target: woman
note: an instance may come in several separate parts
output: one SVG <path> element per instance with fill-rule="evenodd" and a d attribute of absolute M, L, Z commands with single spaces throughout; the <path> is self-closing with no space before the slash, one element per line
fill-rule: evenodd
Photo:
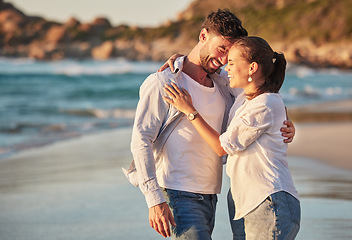
<path fill-rule="evenodd" d="M 298 233 L 300 222 L 300 205 L 286 159 L 286 151 L 287 147 L 280 132 L 280 128 L 286 117 L 285 107 L 279 92 L 285 77 L 286 61 L 284 55 L 274 52 L 266 41 L 258 37 L 245 37 L 237 40 L 231 48 L 228 57 L 228 64 L 226 68 L 230 82 L 231 88 L 240 88 L 245 89 L 237 98 L 230 112 L 228 128 L 226 132 L 221 135 L 209 126 L 193 106 L 191 97 L 185 89 L 180 89 L 175 85 L 170 86 L 166 85 L 165 90 L 168 96 L 163 99 L 173 105 L 186 115 L 194 115 L 192 123 L 199 133 L 218 155 L 222 156 L 228 154 L 226 171 L 231 180 L 231 187 L 229 191 L 228 200 L 229 213 L 234 239 L 294 239 Z"/>

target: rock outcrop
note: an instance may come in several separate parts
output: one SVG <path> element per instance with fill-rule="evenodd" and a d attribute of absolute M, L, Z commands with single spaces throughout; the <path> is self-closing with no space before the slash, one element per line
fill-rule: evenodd
<path fill-rule="evenodd" d="M 0 56 L 11 57 L 28 57 L 40 60 L 55 60 L 65 58 L 85 59 L 90 58 L 101 60 L 118 57 L 123 57 L 133 60 L 146 60 L 163 61 L 174 53 L 180 53 L 187 54 L 196 43 L 202 20 L 209 10 L 229 6 L 234 6 L 238 9 L 253 7 L 253 12 L 257 9 L 271 7 L 275 9 L 283 9 L 296 3 L 296 0 L 268 0 L 264 1 L 254 0 L 241 1 L 227 0 L 214 1 L 210 0 L 195 0 L 184 12 L 180 13 L 176 22 L 169 21 L 158 28 L 142 28 L 123 25 L 113 27 L 107 18 L 99 17 L 89 23 L 82 23 L 74 18 L 70 18 L 64 23 L 51 22 L 39 17 L 26 15 L 11 4 L 0 0 Z M 334 67 L 352 69 L 352 44 L 350 40 L 352 34 L 347 22 L 342 25 L 347 29 L 346 38 L 341 38 L 341 34 L 335 30 L 330 34 L 326 34 L 326 41 L 315 40 L 308 36 L 304 35 L 291 41 L 281 37 L 274 37 L 268 40 L 275 50 L 284 52 L 288 61 L 315 67 Z M 309 3 L 316 0 L 300 0 L 300 4 Z M 339 41 L 332 39 L 335 35 L 343 40 Z M 244 21 L 250 22 L 244 14 Z M 312 28 L 312 32 L 320 32 Z M 294 30 L 299 32 L 299 28 Z"/>
<path fill-rule="evenodd" d="M 92 57 L 99 60 L 105 60 L 110 58 L 113 57 L 114 49 L 114 45 L 112 41 L 107 41 L 103 43 L 103 44 L 92 49 Z"/>

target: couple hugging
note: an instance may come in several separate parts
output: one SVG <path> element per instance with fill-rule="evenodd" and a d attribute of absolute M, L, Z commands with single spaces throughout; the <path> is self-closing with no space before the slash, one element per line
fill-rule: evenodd
<path fill-rule="evenodd" d="M 226 172 L 232 182 L 228 194 L 228 207 L 230 223 L 234 239 L 295 239 L 300 225 L 300 204 L 287 163 L 286 154 L 287 143 L 292 141 L 295 130 L 291 121 L 287 120 L 286 110 L 279 92 L 285 77 L 286 61 L 284 55 L 273 51 L 266 41 L 258 37 L 249 37 L 240 20 L 229 10 L 220 10 L 211 12 L 203 23 L 198 42 L 187 56 L 173 55 L 159 72 L 152 74 L 142 83 L 133 129 L 131 147 L 134 160 L 129 169 L 124 171 L 128 179 L 141 190 L 145 197 L 149 210 L 149 220 L 151 227 L 164 237 L 175 239 L 194 239 L 205 240 L 210 239 L 214 227 L 217 198 L 221 188 L 223 163 L 226 163 Z M 225 70 L 220 68 L 226 64 Z"/>

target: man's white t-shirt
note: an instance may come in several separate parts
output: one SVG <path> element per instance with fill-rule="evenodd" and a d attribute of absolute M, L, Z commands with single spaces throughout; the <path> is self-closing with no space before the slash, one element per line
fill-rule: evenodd
<path fill-rule="evenodd" d="M 165 144 L 163 152 L 163 158 L 157 166 L 156 170 L 158 182 L 161 187 L 177 190 L 206 194 L 220 194 L 222 178 L 222 168 L 223 164 L 221 160 L 218 156 L 202 138 L 189 120 L 185 116 L 176 127 L 169 137 Z M 210 126 L 214 128 L 216 131 L 221 132 L 221 127 L 225 110 L 225 103 L 217 86 L 214 83 L 214 87 L 207 87 L 200 84 L 191 78 L 186 74 L 182 72 L 182 78 L 180 84 L 190 93 L 194 106 L 197 110 Z"/>

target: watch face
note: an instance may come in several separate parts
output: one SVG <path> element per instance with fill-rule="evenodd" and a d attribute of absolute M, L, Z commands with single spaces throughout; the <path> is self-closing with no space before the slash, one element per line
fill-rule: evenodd
<path fill-rule="evenodd" d="M 191 121 L 195 119 L 195 116 L 199 113 L 196 111 L 192 113 L 190 113 L 187 115 L 187 119 Z"/>
<path fill-rule="evenodd" d="M 194 115 L 195 114 L 191 113 L 188 115 L 188 120 L 193 120 L 194 119 Z"/>

